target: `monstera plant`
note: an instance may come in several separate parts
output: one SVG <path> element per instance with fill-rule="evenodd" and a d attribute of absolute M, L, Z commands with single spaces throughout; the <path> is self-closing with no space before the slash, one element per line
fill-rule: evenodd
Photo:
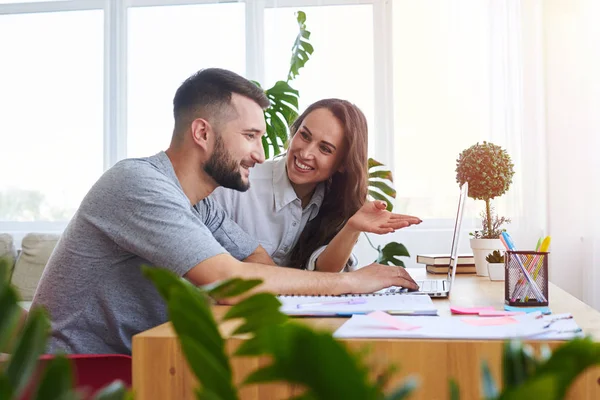
<path fill-rule="evenodd" d="M 369 171 L 369 196 L 373 199 L 385 201 L 387 204 L 387 210 L 391 211 L 393 207 L 392 199 L 396 197 L 396 192 L 393 187 L 393 180 L 392 173 L 384 168 L 383 164 L 369 157 L 368 163 Z M 394 241 L 387 243 L 384 247 L 379 246 L 375 247 L 365 232 L 364 234 L 370 246 L 376 250 L 378 254 L 377 259 L 374 261 L 381 264 L 393 265 L 405 267 L 404 262 L 398 257 L 410 257 L 409 252 L 403 244 Z"/>
<path fill-rule="evenodd" d="M 281 80 L 265 92 L 270 101 L 270 105 L 264 112 L 267 129 L 262 140 L 266 158 L 280 154 L 285 151 L 285 147 L 290 133 L 290 126 L 299 115 L 299 92 L 290 85 L 308 61 L 315 49 L 310 42 L 311 32 L 306 29 L 306 14 L 299 10 L 296 15 L 299 31 L 293 44 L 289 70 L 285 81 Z M 392 174 L 384 165 L 369 157 L 368 162 L 368 193 L 370 199 L 386 201 L 388 211 L 393 210 L 393 199 L 397 195 L 392 186 Z M 382 248 L 373 246 L 367 234 L 365 234 L 369 243 L 378 252 L 377 263 L 404 266 L 404 262 L 396 257 L 410 256 L 404 245 L 392 241 Z"/>
<path fill-rule="evenodd" d="M 312 45 L 309 40 L 311 32 L 306 29 L 306 14 L 299 10 L 296 15 L 299 31 L 292 47 L 292 53 L 289 70 L 286 79 L 278 81 L 271 88 L 264 90 L 270 102 L 270 105 L 264 112 L 267 129 L 262 139 L 266 159 L 279 154 L 285 150 L 285 146 L 289 136 L 289 127 L 298 116 L 299 108 L 299 94 L 298 90 L 294 89 L 290 84 L 299 74 L 300 69 L 306 64 L 314 50 Z M 259 86 L 261 84 L 254 82 Z"/>

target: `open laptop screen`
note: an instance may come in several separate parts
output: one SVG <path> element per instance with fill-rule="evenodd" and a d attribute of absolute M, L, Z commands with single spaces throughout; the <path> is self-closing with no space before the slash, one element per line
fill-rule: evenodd
<path fill-rule="evenodd" d="M 450 284 L 450 289 L 453 283 L 456 273 L 457 258 L 459 243 L 461 229 L 463 216 L 464 208 L 468 194 L 468 182 L 465 182 L 461 187 L 458 206 L 453 235 L 452 241 L 452 245 L 450 255 L 450 261 L 448 271 L 448 281 Z"/>

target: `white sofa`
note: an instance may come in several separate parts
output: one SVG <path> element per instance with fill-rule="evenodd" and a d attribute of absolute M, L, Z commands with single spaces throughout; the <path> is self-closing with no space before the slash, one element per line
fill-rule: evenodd
<path fill-rule="evenodd" d="M 28 308 L 32 300 L 39 281 L 49 258 L 60 237 L 58 234 L 35 233 L 29 233 L 23 237 L 19 250 L 16 247 L 13 238 L 10 234 L 0 234 L 0 258 L 7 258 L 11 267 L 11 272 L 9 275 L 9 281 L 18 289 L 24 308 Z"/>

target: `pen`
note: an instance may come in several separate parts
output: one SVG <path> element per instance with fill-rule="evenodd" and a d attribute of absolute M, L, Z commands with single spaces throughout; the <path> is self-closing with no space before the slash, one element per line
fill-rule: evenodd
<path fill-rule="evenodd" d="M 565 315 L 567 316 L 562 316 L 551 319 L 542 327 L 545 329 L 549 328 L 553 323 L 560 320 L 573 319 L 573 316 L 571 315 Z"/>
<path fill-rule="evenodd" d="M 551 240 L 551 236 L 546 236 L 541 243 L 539 250 L 539 252 L 548 252 Z M 537 264 L 534 274 L 534 280 L 538 275 L 540 270 L 543 264 L 543 260 L 540 260 Z"/>
<path fill-rule="evenodd" d="M 540 237 L 537 242 L 536 247 L 535 245 L 535 250 L 536 252 L 539 251 L 540 246 L 541 246 L 543 238 L 541 237 Z"/>
<path fill-rule="evenodd" d="M 543 255 L 537 254 L 529 264 L 528 268 L 529 272 L 533 274 L 533 279 L 536 280 L 539 274 L 540 269 L 543 265 Z M 551 240 L 551 236 L 545 236 L 547 237 L 540 238 L 536 247 L 536 252 L 546 253 L 549 248 Z M 522 295 L 526 285 L 522 284 L 515 293 L 515 297 L 518 297 Z"/>
<path fill-rule="evenodd" d="M 432 309 L 434 310 L 392 310 L 386 311 L 388 314 L 393 315 L 407 315 L 426 316 L 434 316 L 438 315 L 438 313 L 436 309 Z"/>
<path fill-rule="evenodd" d="M 316 307 L 320 306 L 337 305 L 346 305 L 363 304 L 367 302 L 365 298 L 358 298 L 360 299 L 340 300 L 335 301 L 321 302 L 307 303 L 297 304 L 297 308 Z"/>

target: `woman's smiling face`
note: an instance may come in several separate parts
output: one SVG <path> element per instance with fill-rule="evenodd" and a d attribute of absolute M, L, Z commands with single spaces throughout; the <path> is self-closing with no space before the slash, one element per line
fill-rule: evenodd
<path fill-rule="evenodd" d="M 342 169 L 341 163 L 346 152 L 346 142 L 344 138 L 344 129 L 340 121 L 327 108 L 319 108 L 309 113 L 305 118 L 291 141 L 288 151 L 287 160 L 287 175 L 298 195 L 303 195 L 313 190 L 318 183 L 328 180 L 334 173 Z"/>

